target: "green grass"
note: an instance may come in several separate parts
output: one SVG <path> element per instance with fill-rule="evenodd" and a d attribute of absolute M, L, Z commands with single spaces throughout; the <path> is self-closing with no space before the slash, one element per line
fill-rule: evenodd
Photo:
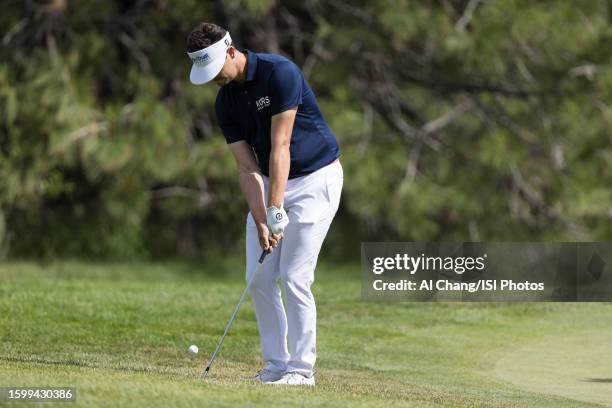
<path fill-rule="evenodd" d="M 318 340 L 317 387 L 313 389 L 276 388 L 252 383 L 248 380 L 260 367 L 256 322 L 250 299 L 244 305 L 206 382 L 198 378 L 216 344 L 244 286 L 241 261 L 235 258 L 197 263 L 129 264 L 90 264 L 66 261 L 45 265 L 14 263 L 0 265 L 0 386 L 77 386 L 77 404 L 57 404 L 52 406 L 173 406 L 177 407 L 228 406 L 335 406 L 480 407 L 591 407 L 612 406 L 612 306 L 608 304 L 502 303 L 370 303 L 360 300 L 359 265 L 320 265 L 314 287 L 318 311 Z M 190 358 L 185 351 L 190 344 L 197 344 L 201 350 L 198 358 Z"/>

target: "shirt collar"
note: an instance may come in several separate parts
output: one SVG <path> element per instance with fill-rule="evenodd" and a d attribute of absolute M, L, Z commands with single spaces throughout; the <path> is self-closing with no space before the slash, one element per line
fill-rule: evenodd
<path fill-rule="evenodd" d="M 247 81 L 251 81 L 255 79 L 255 76 L 257 67 L 257 63 L 258 59 L 256 54 L 250 50 L 246 49 L 247 50 L 244 50 L 247 55 L 247 71 L 245 79 Z"/>

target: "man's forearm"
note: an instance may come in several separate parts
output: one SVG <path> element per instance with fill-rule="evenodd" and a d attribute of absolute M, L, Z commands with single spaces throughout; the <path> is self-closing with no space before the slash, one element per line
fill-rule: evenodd
<path fill-rule="evenodd" d="M 270 180 L 269 187 L 268 206 L 274 206 L 278 208 L 282 205 L 284 198 L 284 194 L 288 178 L 290 166 L 290 157 L 289 146 L 281 145 L 272 149 L 270 157 L 269 168 Z"/>
<path fill-rule="evenodd" d="M 283 203 L 285 190 L 290 170 L 290 142 L 295 118 L 297 111 L 297 107 L 272 116 L 271 133 L 271 150 L 269 162 L 269 170 L 270 180 L 267 206 L 280 208 Z"/>
<path fill-rule="evenodd" d="M 261 223 L 266 224 L 266 210 L 264 198 L 264 192 L 263 179 L 261 173 L 250 171 L 239 171 L 239 179 L 242 192 L 249 206 L 252 215 L 256 223 Z"/>

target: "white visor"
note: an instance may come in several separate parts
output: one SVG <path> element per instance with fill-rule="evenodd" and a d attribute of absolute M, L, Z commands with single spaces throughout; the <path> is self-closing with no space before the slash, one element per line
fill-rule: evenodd
<path fill-rule="evenodd" d="M 193 52 L 187 52 L 189 58 L 194 62 L 190 74 L 190 80 L 193 84 L 200 85 L 209 82 L 217 76 L 223 67 L 225 60 L 226 52 L 232 42 L 229 32 L 227 32 L 223 38 L 215 43 L 203 49 Z"/>

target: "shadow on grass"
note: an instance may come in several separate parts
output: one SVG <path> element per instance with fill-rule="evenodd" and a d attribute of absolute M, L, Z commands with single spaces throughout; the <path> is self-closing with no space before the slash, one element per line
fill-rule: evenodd
<path fill-rule="evenodd" d="M 240 277 L 244 275 L 245 267 L 242 260 L 238 258 L 233 259 L 223 258 L 209 258 L 207 259 L 182 260 L 163 262 L 159 264 L 171 269 L 182 277 L 189 279 L 198 279 L 203 277 L 222 280 L 231 277 Z"/>
<path fill-rule="evenodd" d="M 63 259 L 59 259 L 43 264 L 30 261 L 11 262 L 0 265 L 0 279 L 9 282 L 30 282 L 35 283 L 60 280 L 65 281 L 116 282 L 141 282 L 156 283 L 171 282 L 175 283 L 184 282 L 226 282 L 230 281 L 237 284 L 245 284 L 245 261 L 243 257 L 235 256 L 211 256 L 197 259 L 172 259 L 156 261 L 114 261 Z M 360 281 L 360 270 L 358 264 L 342 263 L 331 263 L 323 260 L 318 264 L 316 274 L 318 279 L 322 278 L 327 283 L 337 282 L 343 284 L 350 281 L 355 282 Z"/>
<path fill-rule="evenodd" d="M 72 367 L 90 368 L 99 369 L 112 370 L 126 372 L 143 373 L 165 375 L 173 375 L 177 377 L 183 377 L 179 373 L 170 371 L 166 369 L 162 369 L 154 367 L 132 367 L 112 365 L 102 364 L 98 364 L 90 362 L 86 362 L 77 360 L 54 360 L 42 358 L 35 358 L 13 357 L 0 356 L 0 361 L 11 363 L 25 363 L 45 365 L 53 366 Z"/>
<path fill-rule="evenodd" d="M 244 264 L 241 258 L 215 256 L 195 259 L 176 259 L 153 262 L 143 261 L 115 261 L 57 260 L 45 266 L 38 265 L 38 269 L 32 267 L 29 273 L 30 277 L 44 276 L 53 278 L 68 279 L 111 280 L 124 281 L 128 280 L 147 281 L 165 281 L 184 280 L 188 281 L 201 280 L 222 280 L 240 278 L 244 275 Z"/>

